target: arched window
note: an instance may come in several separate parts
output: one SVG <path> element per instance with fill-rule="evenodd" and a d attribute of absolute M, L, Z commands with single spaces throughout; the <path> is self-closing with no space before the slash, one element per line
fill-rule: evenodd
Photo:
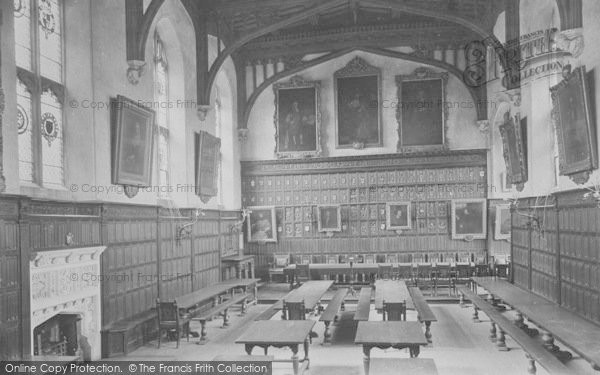
<path fill-rule="evenodd" d="M 215 102 L 215 137 L 222 139 L 223 114 L 222 113 L 222 102 L 220 90 L 218 86 L 215 86 L 216 93 Z M 217 187 L 218 189 L 217 202 L 218 206 L 223 205 L 223 187 L 222 154 L 223 153 L 219 152 L 218 159 L 218 174 Z"/>
<path fill-rule="evenodd" d="M 64 186 L 63 130 L 63 105 L 65 94 L 63 83 L 63 42 L 62 27 L 63 21 L 62 0 L 14 0 L 15 55 L 17 70 L 17 113 L 19 168 L 20 181 L 50 188 L 59 188 Z"/>
<path fill-rule="evenodd" d="M 155 87 L 154 92 L 156 115 L 159 132 L 158 143 L 158 183 L 161 188 L 159 190 L 159 196 L 166 199 L 169 195 L 168 192 L 169 178 L 169 140 L 170 136 L 169 131 L 169 86 L 168 63 L 164 44 L 158 32 L 155 32 L 154 39 L 154 56 L 155 68 L 154 77 Z"/>

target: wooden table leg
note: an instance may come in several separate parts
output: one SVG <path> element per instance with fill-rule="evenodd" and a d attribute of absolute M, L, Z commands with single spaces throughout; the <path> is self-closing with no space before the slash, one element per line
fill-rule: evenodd
<path fill-rule="evenodd" d="M 330 323 L 329 321 L 325 321 L 324 323 L 325 325 L 325 329 L 324 333 L 323 344 L 330 342 L 331 333 L 330 332 Z"/>
<path fill-rule="evenodd" d="M 363 361 L 364 367 L 364 373 L 365 375 L 369 375 L 370 365 L 370 355 L 371 347 L 366 345 L 363 345 L 363 351 L 364 357 Z"/>
<path fill-rule="evenodd" d="M 206 321 L 205 319 L 201 319 L 200 321 L 201 325 L 201 335 L 199 340 L 198 343 L 200 345 L 206 344 L 207 340 L 208 342 L 207 335 Z"/>
<path fill-rule="evenodd" d="M 527 353 L 526 352 L 526 356 L 528 360 L 528 365 L 529 363 L 527 370 L 529 374 L 536 374 L 537 368 L 536 370 L 535 360 Z"/>
<path fill-rule="evenodd" d="M 299 363 L 298 350 L 298 346 L 296 343 L 295 345 L 291 345 L 290 348 L 292 350 L 293 356 L 292 354 L 293 371 L 294 375 L 299 375 Z"/>
<path fill-rule="evenodd" d="M 309 356 L 309 340 L 307 339 L 305 339 L 304 344 L 304 354 L 305 352 L 304 360 L 307 364 L 306 368 L 308 369 L 309 365 L 310 365 Z"/>
<path fill-rule="evenodd" d="M 505 333 L 503 329 L 499 325 L 498 329 L 497 346 L 499 351 L 509 351 L 509 349 L 506 345 L 505 340 Z"/>
<path fill-rule="evenodd" d="M 473 322 L 477 323 L 481 322 L 479 318 L 478 311 L 478 307 L 474 305 L 473 304 L 474 310 L 473 316 L 472 318 Z"/>
<path fill-rule="evenodd" d="M 490 338 L 491 342 L 496 342 L 497 338 L 496 332 L 497 334 L 496 326 L 495 322 L 492 321 L 491 324 L 490 334 Z"/>
<path fill-rule="evenodd" d="M 426 321 L 425 324 L 425 336 L 428 342 L 431 343 L 432 343 L 432 336 L 430 328 L 431 324 L 431 322 L 430 321 Z"/>
<path fill-rule="evenodd" d="M 223 323 L 222 328 L 227 328 L 229 326 L 228 309 L 225 309 L 223 313 Z"/>

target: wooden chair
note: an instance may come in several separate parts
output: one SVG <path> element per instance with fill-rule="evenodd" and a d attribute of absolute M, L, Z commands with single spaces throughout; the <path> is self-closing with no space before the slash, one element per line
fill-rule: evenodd
<path fill-rule="evenodd" d="M 310 274 L 309 265 L 308 263 L 306 264 L 297 264 L 296 267 L 296 283 L 298 286 L 302 283 L 310 280 Z"/>
<path fill-rule="evenodd" d="M 273 282 L 273 276 L 284 276 L 284 270 L 289 264 L 290 257 L 289 254 L 273 254 L 273 261 L 270 265 L 269 270 L 269 282 Z"/>
<path fill-rule="evenodd" d="M 375 259 L 374 255 L 365 255 L 364 259 L 366 264 L 373 264 L 375 263 Z"/>
<path fill-rule="evenodd" d="M 311 263 L 311 259 L 310 255 L 301 255 L 301 264 L 309 264 Z"/>
<path fill-rule="evenodd" d="M 338 259 L 337 256 L 328 256 L 327 259 L 327 263 L 330 264 L 336 264 L 338 263 Z"/>
<path fill-rule="evenodd" d="M 378 267 L 378 278 L 386 280 L 390 279 L 392 275 L 392 265 L 390 264 L 379 264 Z"/>
<path fill-rule="evenodd" d="M 156 301 L 156 305 L 158 316 L 158 325 L 159 329 L 158 336 L 158 346 L 160 349 L 162 332 L 167 331 L 167 338 L 172 331 L 176 334 L 177 342 L 177 349 L 179 346 L 181 333 L 183 329 L 189 342 L 189 324 L 191 319 L 186 316 L 180 316 L 178 307 L 176 302 L 161 302 L 159 298 Z"/>

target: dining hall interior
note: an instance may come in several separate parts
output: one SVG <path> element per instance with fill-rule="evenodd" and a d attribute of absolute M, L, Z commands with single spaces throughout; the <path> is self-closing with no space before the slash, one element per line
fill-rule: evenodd
<path fill-rule="evenodd" d="M 249 361 L 270 366 L 267 373 L 319 375 L 454 374 L 600 374 L 600 174 L 598 164 L 597 108 L 600 103 L 600 2 L 591 0 L 15 0 L 0 1 L 0 361 L 50 361 L 64 364 L 103 361 Z"/>

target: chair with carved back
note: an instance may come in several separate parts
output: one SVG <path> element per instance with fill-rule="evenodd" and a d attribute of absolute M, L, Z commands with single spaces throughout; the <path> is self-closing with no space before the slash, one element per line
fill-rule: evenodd
<path fill-rule="evenodd" d="M 189 331 L 190 317 L 186 316 L 181 316 L 176 302 L 161 302 L 160 299 L 156 299 L 156 305 L 159 331 L 158 336 L 158 346 L 160 349 L 161 342 L 161 338 L 163 331 L 167 331 L 167 339 L 170 334 L 176 334 L 177 348 L 179 347 L 181 333 L 185 332 L 188 342 L 189 340 Z"/>
<path fill-rule="evenodd" d="M 273 261 L 270 265 L 269 270 L 269 281 L 272 282 L 273 280 L 273 276 L 279 276 L 284 277 L 284 270 L 289 264 L 290 258 L 290 254 L 273 254 Z M 284 281 L 287 282 L 287 280 Z"/>

